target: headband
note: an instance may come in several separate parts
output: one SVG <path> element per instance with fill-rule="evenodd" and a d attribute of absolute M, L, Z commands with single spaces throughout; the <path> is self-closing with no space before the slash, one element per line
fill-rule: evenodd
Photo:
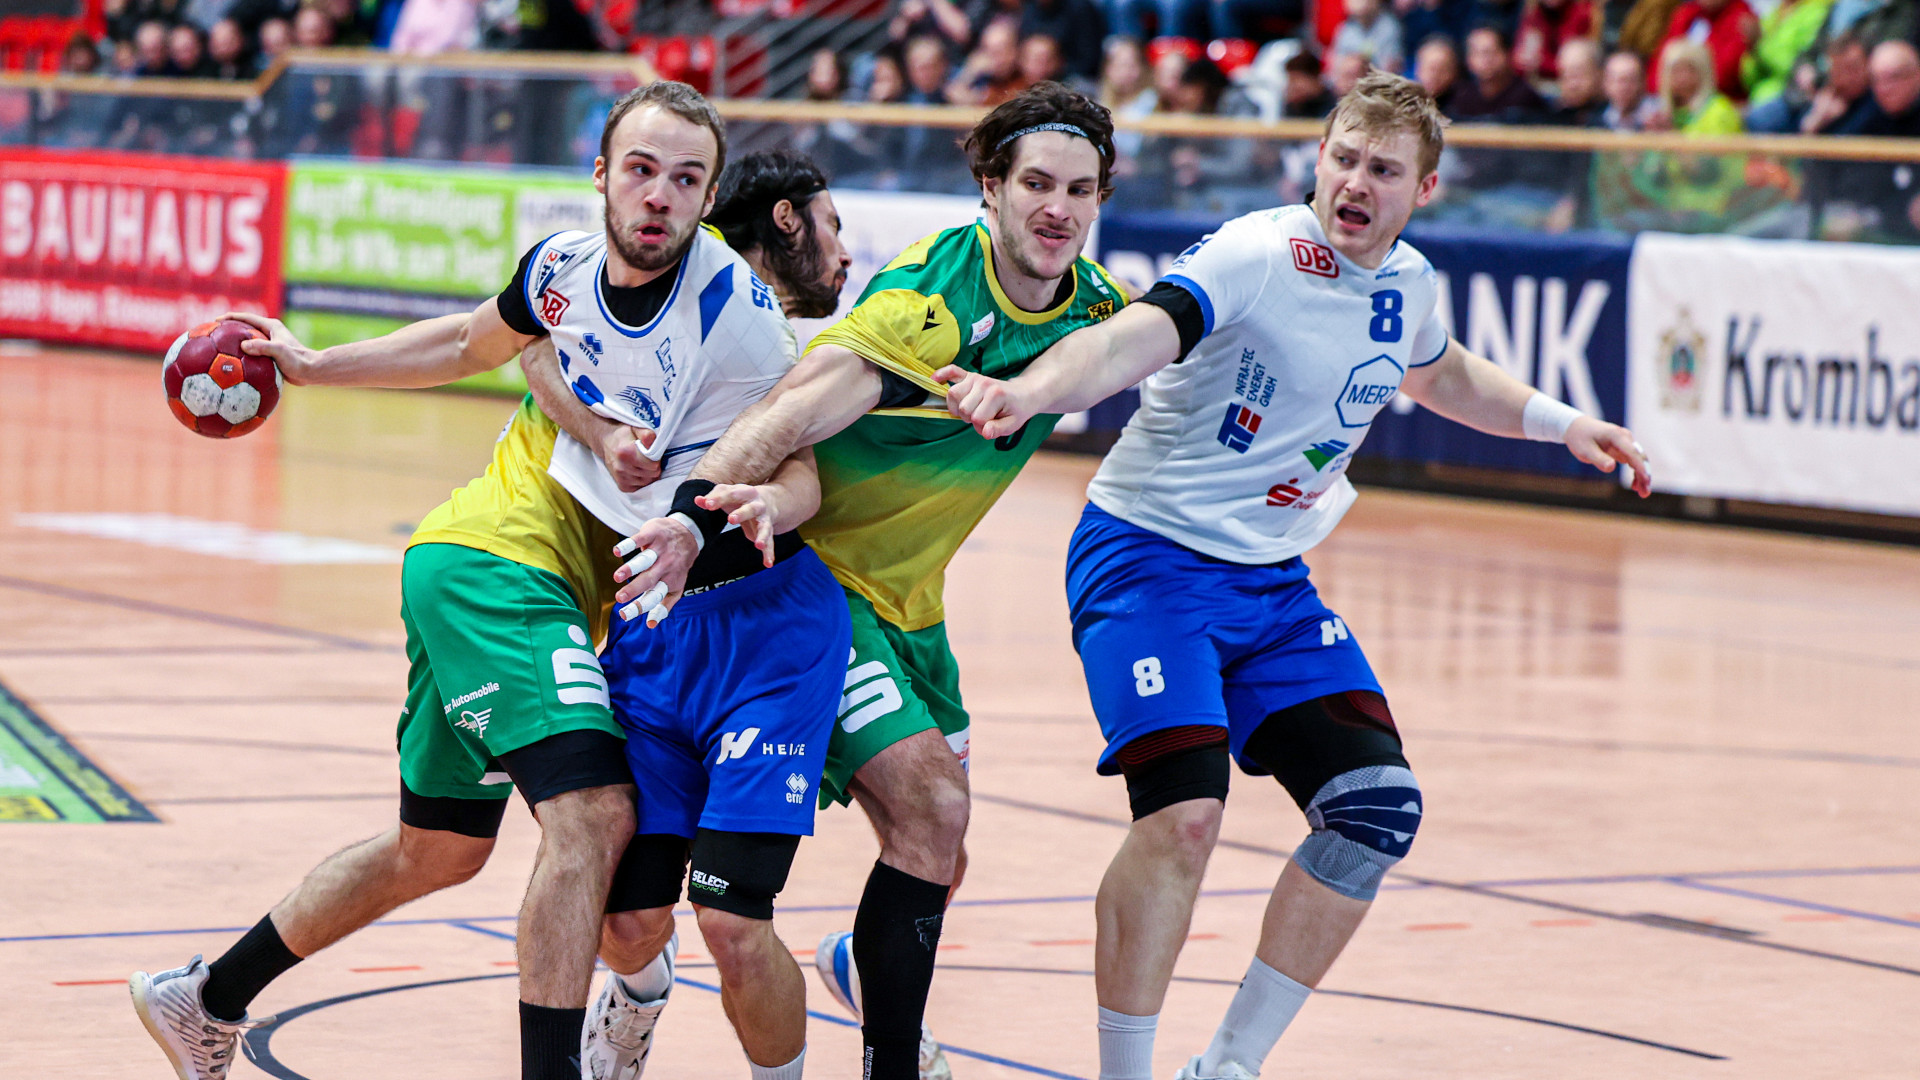
<path fill-rule="evenodd" d="M 994 147 L 995 154 L 1019 138 L 1030 134 L 1049 131 L 1063 132 L 1092 142 L 1091 137 L 1081 128 L 1075 125 L 1061 122 L 1049 122 L 1020 129 L 1002 138 Z"/>

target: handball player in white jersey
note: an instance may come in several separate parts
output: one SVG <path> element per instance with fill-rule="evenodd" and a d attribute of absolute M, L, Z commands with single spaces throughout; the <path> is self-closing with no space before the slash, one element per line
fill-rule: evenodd
<path fill-rule="evenodd" d="M 1096 966 L 1102 1080 L 1150 1080 L 1155 1025 L 1223 813 L 1231 758 L 1249 775 L 1274 775 L 1305 813 L 1311 831 L 1281 873 L 1263 920 L 1255 957 L 1211 1043 L 1181 1070 L 1179 1080 L 1252 1077 L 1361 922 L 1386 871 L 1408 853 L 1423 807 L 1386 699 L 1351 629 L 1319 600 L 1300 556 L 1328 535 L 1356 498 L 1344 470 L 1378 412 L 1397 391 L 1439 414 L 1490 434 L 1555 442 L 1603 472 L 1627 464 L 1642 497 L 1652 483 L 1645 456 L 1628 431 L 1546 397 L 1449 338 L 1438 313 L 1434 267 L 1399 236 L 1414 209 L 1433 198 L 1444 124 L 1429 95 L 1412 81 L 1377 72 L 1362 79 L 1329 116 L 1318 157 L 1313 201 L 1236 218 L 1185 252 L 1149 293 L 1108 320 L 1070 334 L 1010 381 L 947 368 L 949 409 L 991 439 L 1018 430 L 1034 414 L 1080 411 L 1143 379 L 1141 406 L 1097 473 L 1070 548 L 1067 576 L 1074 636 L 1107 745 L 1098 771 L 1126 777 L 1134 821 L 1098 892 Z"/>

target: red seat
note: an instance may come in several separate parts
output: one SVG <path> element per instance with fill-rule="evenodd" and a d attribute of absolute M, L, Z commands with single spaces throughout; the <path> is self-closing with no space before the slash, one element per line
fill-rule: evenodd
<path fill-rule="evenodd" d="M 35 20 L 27 17 L 13 16 L 0 19 L 0 66 L 9 71 L 19 71 L 25 68 L 29 52 L 35 42 Z"/>
<path fill-rule="evenodd" d="M 1149 66 L 1157 64 L 1162 57 L 1171 52 L 1178 52 L 1190 60 L 1197 59 L 1204 54 L 1204 49 L 1200 42 L 1192 38 L 1180 37 L 1156 37 L 1148 43 L 1146 53 Z"/>
<path fill-rule="evenodd" d="M 1227 74 L 1231 75 L 1250 64 L 1257 54 L 1259 47 L 1254 42 L 1243 39 L 1218 39 L 1208 44 L 1205 54 Z"/>

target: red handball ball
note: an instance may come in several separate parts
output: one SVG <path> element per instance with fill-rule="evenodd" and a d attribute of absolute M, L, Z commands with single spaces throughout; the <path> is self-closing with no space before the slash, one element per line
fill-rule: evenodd
<path fill-rule="evenodd" d="M 248 433 L 261 426 L 279 403 L 282 381 L 277 367 L 270 357 L 249 355 L 241 350 L 241 342 L 250 339 L 266 339 L 266 335 L 247 323 L 232 319 L 202 324 L 182 334 L 169 349 L 162 374 L 169 407 L 182 424 L 199 434 L 213 438 L 234 438 Z"/>

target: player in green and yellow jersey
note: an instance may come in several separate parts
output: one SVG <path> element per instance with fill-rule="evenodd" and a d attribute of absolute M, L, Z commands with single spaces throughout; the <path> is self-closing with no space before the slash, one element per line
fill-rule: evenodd
<path fill-rule="evenodd" d="M 1081 253 L 1108 186 L 1114 146 L 1107 109 L 1055 83 L 1042 83 L 994 110 L 971 131 L 965 145 L 985 202 L 984 222 L 938 232 L 914 244 L 875 276 L 851 314 L 815 338 L 803 359 L 760 403 L 742 413 L 680 488 L 676 505 L 720 483 L 757 483 L 796 448 L 813 445 L 824 497 L 818 513 L 799 530 L 844 586 L 853 618 L 853 649 L 821 788 L 822 802 L 858 800 L 880 835 L 882 851 L 866 885 L 852 933 L 829 935 L 817 961 L 830 991 L 861 1018 L 869 1080 L 905 1080 L 946 1071 L 937 1047 L 921 1034 L 944 906 L 964 871 L 969 725 L 943 623 L 942 589 L 946 564 L 1059 419 L 1047 415 L 997 443 L 984 442 L 946 412 L 938 371 L 947 366 L 1009 378 L 1064 335 L 1110 316 L 1126 301 L 1120 286 Z M 679 518 L 649 521 L 635 539 L 652 567 L 620 572 L 622 617 L 638 615 L 634 600 L 663 581 L 676 597 L 697 549 L 693 531 Z M 716 531 L 725 521 L 696 523 Z"/>

